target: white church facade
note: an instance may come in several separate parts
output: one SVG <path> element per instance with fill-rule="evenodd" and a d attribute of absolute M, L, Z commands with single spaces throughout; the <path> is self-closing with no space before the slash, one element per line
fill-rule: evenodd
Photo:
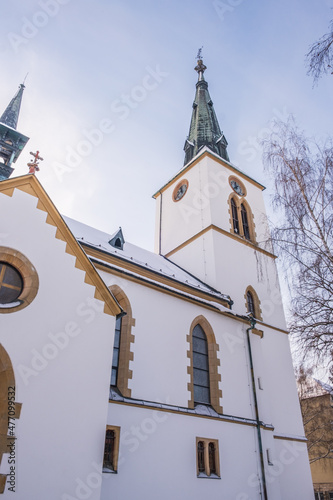
<path fill-rule="evenodd" d="M 60 215 L 35 175 L 9 178 L 16 152 L 3 156 L 0 186 L 0 328 L 1 447 L 0 452 L 0 493 L 4 499 L 94 500 L 195 499 L 210 498 L 233 500 L 311 500 L 314 494 L 279 285 L 262 193 L 264 187 L 230 162 L 225 138 L 220 129 L 204 77 L 205 67 L 200 59 L 196 68 L 198 75 L 189 136 L 185 143 L 185 165 L 156 194 L 156 252 L 149 252 L 127 242 L 121 229 L 110 235 Z M 19 112 L 22 91 L 12 101 L 0 120 L 8 133 L 15 127 L 6 122 Z M 3 143 L 16 148 L 12 133 L 10 145 L 3 134 Z"/>

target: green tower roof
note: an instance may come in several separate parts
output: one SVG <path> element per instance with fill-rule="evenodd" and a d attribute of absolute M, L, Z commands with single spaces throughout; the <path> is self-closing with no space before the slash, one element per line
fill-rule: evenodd
<path fill-rule="evenodd" d="M 25 88 L 24 84 L 20 84 L 19 89 L 5 110 L 0 119 L 0 122 L 14 129 L 18 128 L 17 127 L 18 119 L 21 105 L 22 97 L 24 88 Z"/>
<path fill-rule="evenodd" d="M 198 59 L 198 65 L 194 68 L 198 73 L 198 81 L 196 85 L 196 92 L 194 101 L 189 134 L 184 146 L 185 156 L 184 166 L 205 146 L 206 146 L 222 158 L 229 161 L 229 157 L 226 149 L 228 144 L 220 128 L 208 90 L 208 84 L 205 80 L 203 75 L 206 67 L 203 63 L 202 59 Z"/>

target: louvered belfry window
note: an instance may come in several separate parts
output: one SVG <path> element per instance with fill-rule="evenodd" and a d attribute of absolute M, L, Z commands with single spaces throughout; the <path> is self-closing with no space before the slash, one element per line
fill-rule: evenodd
<path fill-rule="evenodd" d="M 247 211 L 244 204 L 242 202 L 241 207 L 241 213 L 243 229 L 244 237 L 249 240 L 251 239 L 250 236 L 250 232 L 248 220 L 248 216 Z"/>
<path fill-rule="evenodd" d="M 206 335 L 200 325 L 196 325 L 193 330 L 192 337 L 193 335 L 193 376 L 194 398 L 194 403 L 199 404 L 210 404 L 210 393 L 209 370 L 208 348 Z"/>
<path fill-rule="evenodd" d="M 251 313 L 255 318 L 255 309 L 253 296 L 251 292 L 249 290 L 247 293 L 247 300 L 248 312 Z"/>
<path fill-rule="evenodd" d="M 115 439 L 115 431 L 111 430 L 107 430 L 106 433 L 104 456 L 103 467 L 110 469 L 110 470 L 114 470 L 114 461 Z"/>
<path fill-rule="evenodd" d="M 231 198 L 232 219 L 233 223 L 233 229 L 236 234 L 239 234 L 239 225 L 238 212 L 236 204 L 233 198 Z"/>

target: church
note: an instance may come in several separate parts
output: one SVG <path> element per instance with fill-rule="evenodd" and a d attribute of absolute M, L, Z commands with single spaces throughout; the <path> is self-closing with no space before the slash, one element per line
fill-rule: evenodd
<path fill-rule="evenodd" d="M 175 499 L 278 500 L 313 499 L 313 491 L 309 463 L 275 261 L 262 193 L 264 186 L 229 161 L 227 140 L 220 128 L 204 75 L 206 67 L 200 57 L 196 66 L 197 80 L 189 133 L 185 142 L 185 163 L 156 193 L 156 232 L 154 253 L 127 242 L 125 229 L 119 228 L 111 235 L 61 215 L 34 173 L 38 170 L 38 151 L 27 175 L 12 178 L 13 166 L 29 139 L 16 130 L 24 87 L 23 83 L 0 118 L 0 374 L 0 447 L 0 493 L 4 499 L 29 500 L 116 500 Z"/>

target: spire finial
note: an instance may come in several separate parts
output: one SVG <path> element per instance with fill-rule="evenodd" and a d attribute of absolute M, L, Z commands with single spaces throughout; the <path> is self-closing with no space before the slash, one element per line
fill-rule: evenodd
<path fill-rule="evenodd" d="M 203 46 L 200 48 L 199 49 L 197 55 L 197 65 L 194 69 L 198 72 L 198 81 L 203 80 L 203 75 L 204 71 L 208 68 L 204 65 L 202 58 L 202 52 Z"/>
<path fill-rule="evenodd" d="M 38 165 L 38 160 L 43 161 L 43 157 L 42 159 L 39 155 L 39 151 L 35 152 L 37 153 L 30 152 L 30 154 L 35 158 L 32 160 L 27 165 L 29 168 L 29 174 L 31 174 L 35 175 L 36 171 L 39 171 L 40 169 Z"/>

